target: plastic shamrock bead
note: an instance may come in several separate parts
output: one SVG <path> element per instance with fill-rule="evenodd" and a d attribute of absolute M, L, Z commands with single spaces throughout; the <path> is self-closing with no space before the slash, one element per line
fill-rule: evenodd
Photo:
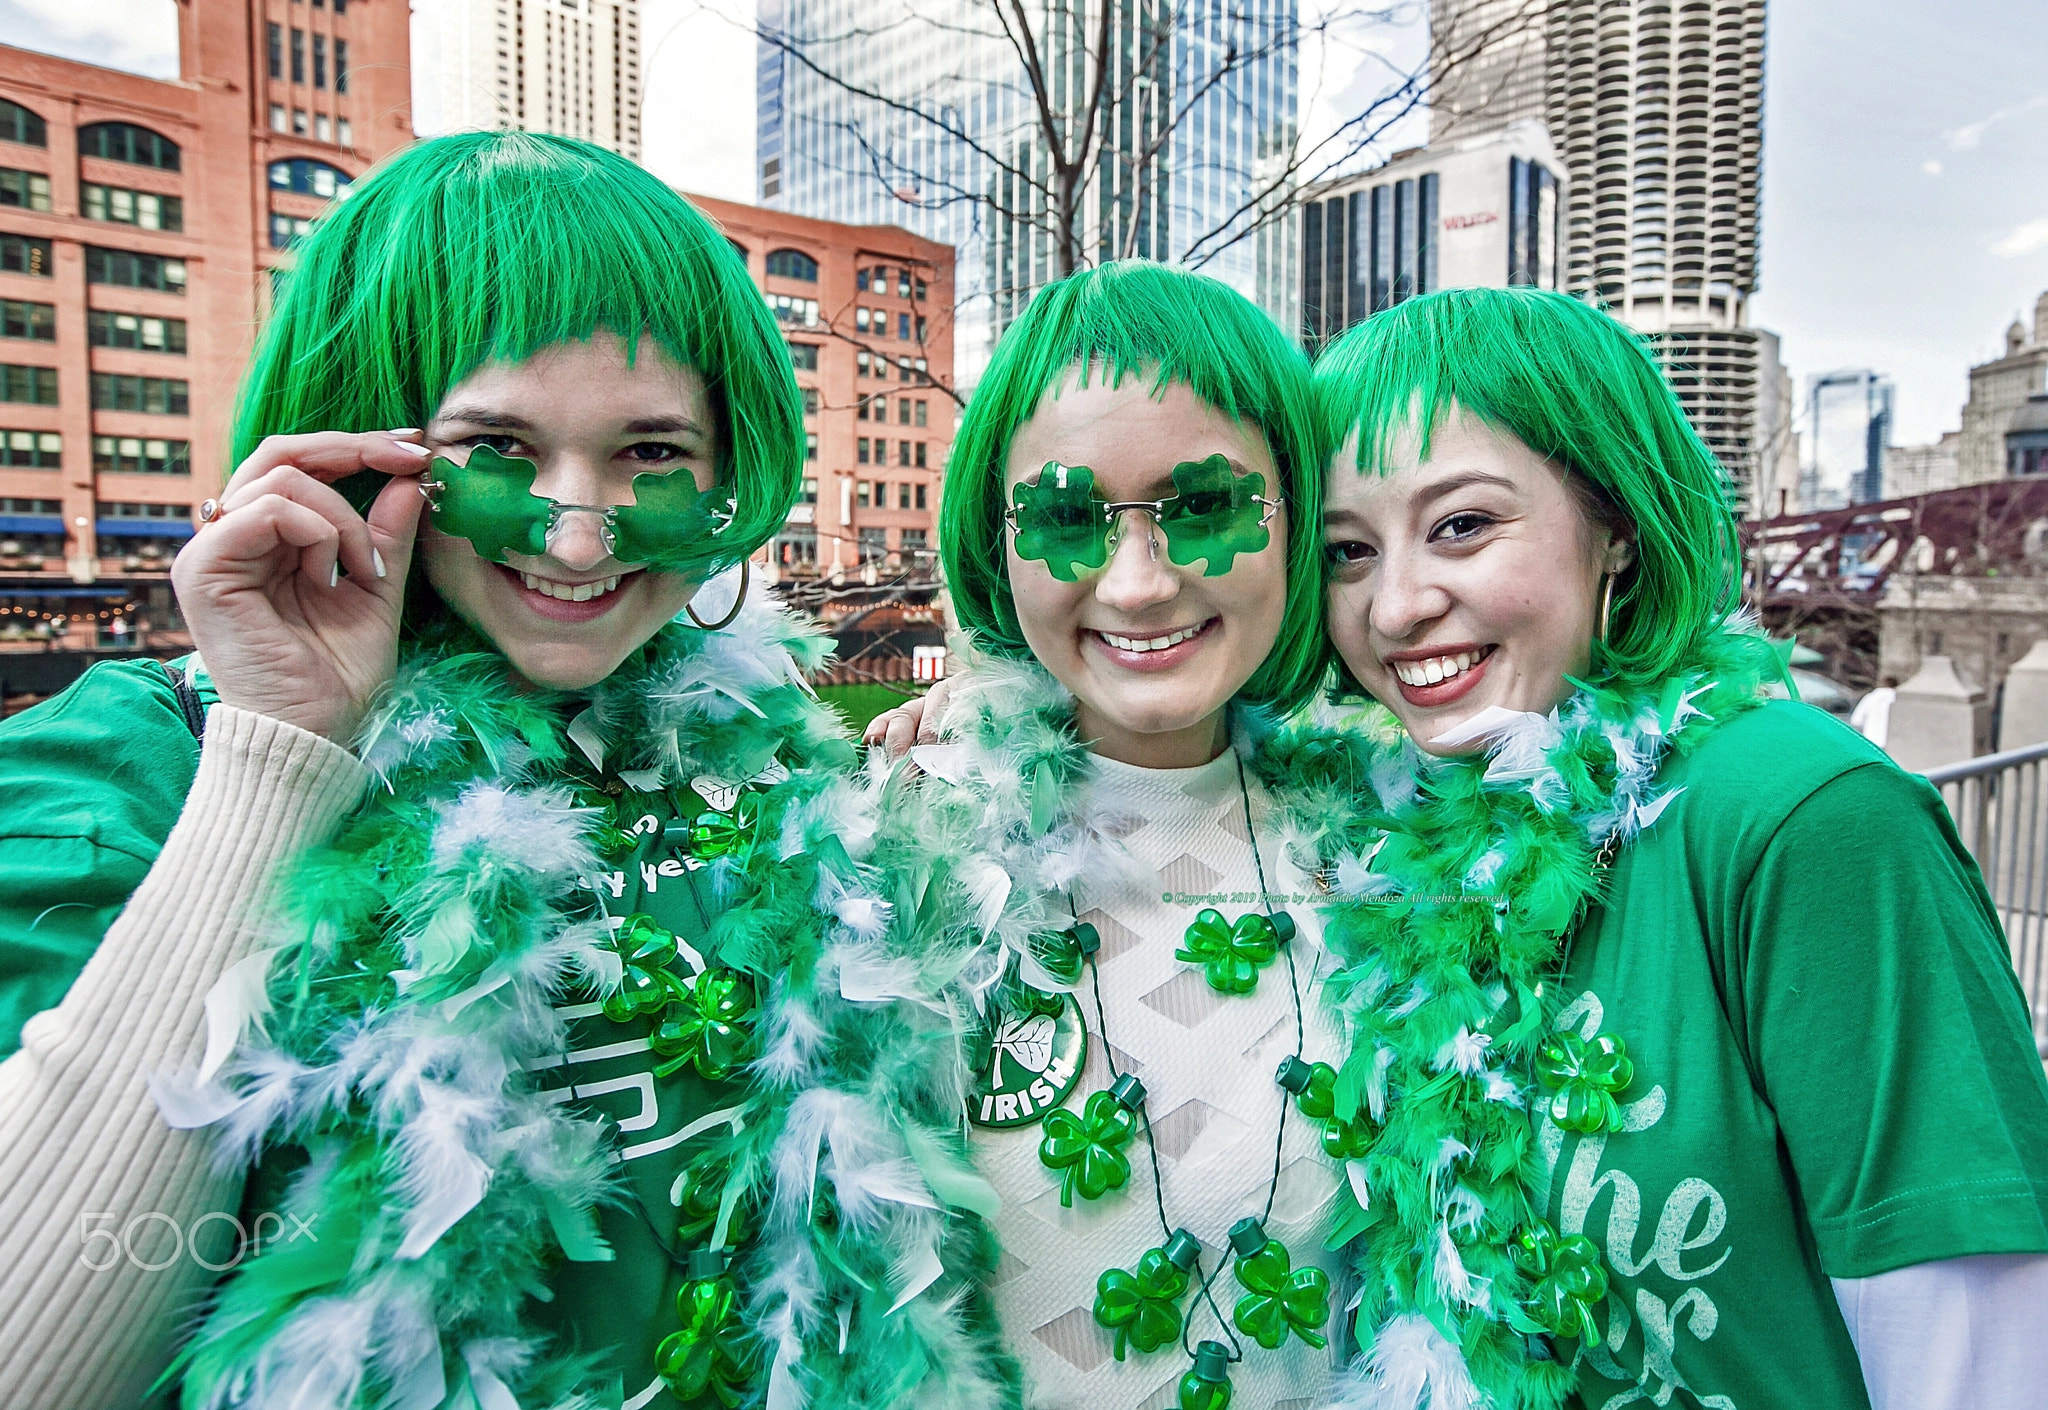
<path fill-rule="evenodd" d="M 1559 1127 L 1585 1135 L 1614 1130 L 1621 1124 L 1618 1097 L 1630 1086 L 1634 1071 L 1622 1039 L 1610 1033 L 1599 1033 L 1590 1043 L 1574 1031 L 1560 1031 L 1549 1036 L 1539 1050 L 1535 1066 L 1540 1082 L 1553 1093 L 1549 1107 L 1551 1118 Z"/>
<path fill-rule="evenodd" d="M 621 959 L 622 975 L 620 990 L 603 1000 L 603 1013 L 615 1022 L 625 1022 L 640 1014 L 652 1012 L 688 993 L 681 979 L 669 970 L 678 953 L 674 935 L 642 912 L 627 916 L 615 933 L 610 945 Z"/>
<path fill-rule="evenodd" d="M 1326 1155 L 1337 1161 L 1361 1158 L 1368 1153 L 1377 1135 L 1377 1128 L 1363 1111 L 1350 1122 L 1338 1120 L 1335 1113 L 1335 1069 L 1324 1062 L 1309 1063 L 1292 1054 L 1281 1063 L 1275 1079 L 1285 1089 L 1296 1094 L 1297 1104 L 1304 1115 L 1322 1124 L 1322 1139 Z"/>
<path fill-rule="evenodd" d="M 727 1161 L 711 1155 L 699 1156 L 678 1178 L 672 1192 L 672 1201 L 677 1209 L 677 1241 L 684 1243 L 693 1242 L 714 1233 L 730 1176 L 730 1166 Z M 743 1196 L 735 1204 L 725 1232 L 726 1242 L 731 1245 L 744 1244 L 750 1236 L 751 1201 Z"/>
<path fill-rule="evenodd" d="M 1297 1055 L 1289 1055 L 1281 1064 L 1276 1075 L 1278 1084 L 1296 1095 L 1297 1105 L 1304 1116 L 1316 1121 L 1329 1121 L 1335 1118 L 1335 1069 L 1326 1062 L 1307 1063 Z"/>
<path fill-rule="evenodd" d="M 1100 1274 L 1093 1315 L 1098 1324 L 1115 1332 L 1114 1353 L 1116 1360 L 1125 1360 L 1127 1345 L 1133 1345 L 1146 1354 L 1179 1339 L 1184 1324 L 1178 1300 L 1186 1294 L 1201 1246 L 1188 1229 L 1177 1229 L 1165 1245 L 1147 1250 L 1131 1271 L 1113 1267 Z"/>
<path fill-rule="evenodd" d="M 692 822 L 689 835 L 691 852 L 700 858 L 714 859 L 739 851 L 750 841 L 758 815 L 758 809 L 752 798 L 743 796 L 736 803 L 731 813 L 708 811 L 701 814 Z"/>
<path fill-rule="evenodd" d="M 1055 932 L 1043 932 L 1033 937 L 1030 943 L 1034 958 L 1054 978 L 1063 984 L 1073 984 L 1080 978 L 1086 958 L 1100 950 L 1099 932 L 1095 926 L 1086 922 L 1077 922 L 1074 926 Z"/>
<path fill-rule="evenodd" d="M 716 966 L 699 974 L 694 987 L 669 1008 L 649 1044 L 653 1051 L 668 1060 L 655 1068 L 656 1077 L 665 1077 L 685 1066 L 693 1066 L 706 1080 L 721 1081 L 751 1056 L 752 1035 L 745 1023 L 755 1008 L 752 980 L 738 971 Z"/>
<path fill-rule="evenodd" d="M 1070 1208 L 1076 1190 L 1086 1199 L 1097 1199 L 1109 1190 L 1126 1185 L 1131 1169 L 1122 1148 L 1130 1142 L 1136 1130 L 1135 1112 L 1143 1097 L 1143 1087 L 1127 1074 L 1113 1090 L 1100 1090 L 1090 1095 L 1079 1117 L 1062 1107 L 1045 1117 L 1039 1155 L 1044 1166 L 1062 1172 L 1061 1204 Z M 1135 1100 L 1125 1088 L 1135 1089 Z"/>
<path fill-rule="evenodd" d="M 721 1253 L 701 1248 L 690 1255 L 687 1279 L 677 1292 L 677 1311 L 683 1327 L 666 1337 L 656 1348 L 656 1369 L 678 1400 L 688 1403 L 702 1396 L 719 1381 L 741 1379 L 742 1385 L 729 1389 L 744 1389 L 742 1377 L 721 1376 L 721 1371 L 740 1370 L 728 1350 L 729 1340 L 724 1334 L 737 1323 L 735 1308 L 737 1294 Z M 719 1397 L 728 1404 L 736 1404 L 721 1387 Z"/>
<path fill-rule="evenodd" d="M 1543 1330 L 1560 1337 L 1584 1338 L 1597 1335 L 1593 1315 L 1607 1294 L 1608 1282 L 1597 1244 L 1583 1235 L 1560 1236 L 1547 1222 L 1533 1221 L 1517 1230 L 1508 1246 L 1510 1258 L 1532 1281 L 1532 1288 L 1522 1307 L 1532 1321 Z"/>
<path fill-rule="evenodd" d="M 1185 930 L 1183 947 L 1174 953 L 1177 960 L 1203 964 L 1209 984 L 1222 993 L 1249 994 L 1256 986 L 1261 967 L 1274 961 L 1281 943 L 1292 937 L 1295 925 L 1284 911 L 1271 918 L 1258 912 L 1247 913 L 1232 925 L 1215 908 L 1203 908 Z"/>
<path fill-rule="evenodd" d="M 1198 1345 L 1193 1366 L 1181 1379 L 1178 1390 L 1179 1410 L 1226 1410 L 1232 1399 L 1232 1389 L 1229 1379 L 1230 1352 L 1226 1346 L 1214 1341 L 1203 1341 Z"/>
<path fill-rule="evenodd" d="M 1247 1292 L 1235 1305 L 1232 1319 L 1238 1329 L 1268 1349 L 1278 1349 L 1291 1330 L 1309 1345 L 1321 1349 L 1328 1344 L 1318 1331 L 1329 1319 L 1330 1276 L 1321 1268 L 1313 1266 L 1292 1270 L 1290 1252 L 1279 1241 L 1267 1238 L 1260 1219 L 1247 1217 L 1232 1227 L 1229 1239 L 1238 1255 L 1234 1275 Z"/>

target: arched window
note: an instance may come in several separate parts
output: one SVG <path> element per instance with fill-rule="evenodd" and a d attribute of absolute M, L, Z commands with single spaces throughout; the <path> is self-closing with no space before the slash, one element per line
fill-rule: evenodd
<path fill-rule="evenodd" d="M 180 171 L 181 159 L 178 145 L 155 131 L 126 122 L 102 122 L 79 128 L 79 149 L 81 155 L 171 171 Z"/>
<path fill-rule="evenodd" d="M 766 274 L 809 283 L 817 283 L 819 267 L 817 261 L 800 250 L 785 248 L 772 251 L 766 257 Z"/>
<path fill-rule="evenodd" d="M 269 168 L 269 182 L 272 188 L 324 198 L 333 198 L 348 194 L 353 179 L 348 173 L 327 163 L 307 158 L 293 158 L 272 163 Z"/>
<path fill-rule="evenodd" d="M 43 118 L 26 108 L 7 100 L 0 99 L 0 140 L 31 146 L 48 147 L 47 126 Z"/>
<path fill-rule="evenodd" d="M 750 252 L 747 246 L 736 239 L 727 236 L 729 244 L 740 258 L 743 265 L 747 264 L 750 260 Z"/>

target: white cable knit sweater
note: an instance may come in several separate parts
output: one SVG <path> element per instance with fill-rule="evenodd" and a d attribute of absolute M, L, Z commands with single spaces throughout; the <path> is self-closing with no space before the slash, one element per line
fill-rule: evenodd
<path fill-rule="evenodd" d="M 1103 1004 L 1119 1068 L 1142 1078 L 1159 1151 L 1167 1218 L 1202 1239 L 1205 1272 L 1224 1266 L 1212 1289 L 1226 1317 L 1243 1291 L 1233 1276 L 1226 1232 L 1240 1218 L 1264 1209 L 1283 1094 L 1274 1070 L 1294 1049 L 1296 1030 L 1285 955 L 1264 970 L 1253 994 L 1228 996 L 1210 988 L 1200 967 L 1173 959 L 1189 921 L 1208 904 L 1232 921 L 1256 907 L 1258 876 L 1246 831 L 1234 752 L 1195 769 L 1148 770 L 1097 758 L 1092 800 L 1103 814 L 1124 819 L 1113 829 L 1156 886 L 1130 882 L 1094 895 L 1083 881 L 1075 906 L 1101 932 L 1100 970 Z M 1097 1277 L 1108 1267 L 1131 1267 L 1145 1250 L 1163 1243 L 1142 1131 L 1126 1149 L 1133 1175 L 1124 1189 L 1062 1208 L 1057 1177 L 1039 1161 L 1040 1125 L 1005 1130 L 973 1129 L 975 1155 L 1004 1201 L 997 1227 L 1004 1250 L 995 1296 L 1010 1343 L 1025 1364 L 1032 1410 L 1146 1410 L 1177 1405 L 1177 1384 L 1191 1363 L 1176 1346 L 1113 1360 L 1113 1337 L 1092 1318 Z M 1313 1260 L 1337 1275 L 1342 1262 L 1322 1252 L 1340 1172 L 1321 1152 L 1319 1129 L 1289 1104 L 1280 1179 L 1266 1231 L 1286 1244 L 1298 1269 Z M 1336 1059 L 1341 1044 L 1316 995 L 1325 961 L 1313 908 L 1307 879 L 1286 864 L 1263 823 L 1267 801 L 1255 780 L 1248 781 L 1267 882 L 1301 929 L 1294 943 L 1309 1061 Z M 1294 1410 L 1321 1403 L 1335 1365 L 1336 1348 L 1319 1352 L 1293 1337 L 1271 1352 L 1238 1333 L 1246 1359 L 1232 1371 L 1233 1410 Z M 1066 1105 L 1075 1110 L 1110 1081 L 1090 984 L 1079 989 L 1090 1035 L 1089 1064 Z M 1190 1340 L 1226 1340 L 1206 1305 L 1198 1311 Z M 1350 1291 L 1339 1284 L 1332 1291 L 1332 1338 Z"/>

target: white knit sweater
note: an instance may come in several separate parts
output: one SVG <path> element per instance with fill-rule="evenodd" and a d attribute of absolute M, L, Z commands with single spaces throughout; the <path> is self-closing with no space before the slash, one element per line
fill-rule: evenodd
<path fill-rule="evenodd" d="M 211 709 L 196 778 L 159 857 L 60 1004 L 28 1020 L 19 1051 L 0 1064 L 0 1402 L 10 1410 L 100 1410 L 136 1404 L 215 1277 L 199 1260 L 220 1263 L 235 1253 L 229 1221 L 239 1208 L 243 1171 L 219 1169 L 207 1135 L 166 1127 L 149 1095 L 144 1077 L 196 1067 L 205 1044 L 204 998 L 226 969 L 251 949 L 269 880 L 283 861 L 330 834 L 367 787 L 368 772 L 346 749 L 268 717 L 217 704 Z"/>
<path fill-rule="evenodd" d="M 1156 883 L 1129 882 L 1092 895 L 1084 882 L 1075 906 L 1101 932 L 1100 973 L 1103 1006 L 1119 1069 L 1141 1077 L 1159 1153 L 1167 1218 L 1202 1239 L 1205 1272 L 1224 1266 L 1212 1289 L 1226 1317 L 1244 1291 L 1233 1277 L 1226 1231 L 1239 1219 L 1265 1209 L 1283 1095 L 1274 1071 L 1295 1048 L 1296 1026 L 1286 955 L 1264 970 L 1253 994 L 1227 995 L 1210 988 L 1200 967 L 1173 959 L 1188 923 L 1208 904 L 1232 921 L 1253 908 L 1260 881 L 1246 832 L 1236 756 L 1230 751 L 1195 769 L 1149 770 L 1100 759 L 1093 800 L 1119 822 L 1123 845 Z M 1113 1338 L 1091 1315 L 1099 1274 L 1164 1243 L 1142 1131 L 1126 1149 L 1133 1175 L 1125 1189 L 1062 1208 L 1057 1177 L 1039 1161 L 1040 1125 L 1004 1130 L 974 1128 L 975 1155 L 1004 1201 L 997 1228 L 1004 1251 L 995 1296 L 1010 1343 L 1024 1362 L 1032 1410 L 1141 1410 L 1176 1405 L 1177 1384 L 1191 1363 L 1176 1346 L 1113 1360 Z M 1316 1261 L 1336 1276 L 1342 1262 L 1322 1253 L 1340 1173 L 1321 1153 L 1319 1129 L 1290 1105 L 1268 1235 L 1285 1243 L 1297 1268 Z M 1331 1379 L 1336 1349 L 1317 1351 L 1294 1337 L 1272 1352 L 1238 1333 L 1246 1360 L 1232 1371 L 1233 1410 L 1274 1410 L 1319 1404 Z M 1325 961 L 1313 907 L 1298 900 L 1286 907 L 1301 929 L 1294 943 L 1309 1061 L 1335 1059 L 1342 1047 L 1316 996 Z M 1287 866 L 1263 824 L 1266 797 L 1250 780 L 1252 810 L 1269 888 L 1283 897 L 1305 894 L 1308 880 Z M 1079 989 L 1090 1034 L 1089 1064 L 1066 1105 L 1078 1111 L 1089 1093 L 1111 1084 L 1090 984 Z M 1205 1305 L 1195 1320 L 1191 1340 L 1227 1340 Z M 1332 1292 L 1331 1337 L 1350 1293 L 1339 1284 Z"/>

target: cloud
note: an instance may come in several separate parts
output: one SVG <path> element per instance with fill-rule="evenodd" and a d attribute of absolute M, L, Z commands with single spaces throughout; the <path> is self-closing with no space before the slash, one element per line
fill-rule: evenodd
<path fill-rule="evenodd" d="M 2048 94 L 2041 94 L 1997 111 L 1980 120 L 1949 131 L 1945 135 L 1950 149 L 1956 151 L 1972 150 L 1979 146 L 1986 132 L 1992 127 L 2034 110 L 2048 106 Z"/>
<path fill-rule="evenodd" d="M 1942 174 L 1943 167 L 1940 161 L 1930 159 L 1922 164 L 1921 171 L 1932 178 Z"/>
<path fill-rule="evenodd" d="M 73 0 L 0 0 L 0 31 L 11 44 L 65 58 L 160 78 L 176 78 L 179 71 L 177 9 L 174 0 L 95 0 L 82 5 Z"/>
<path fill-rule="evenodd" d="M 2020 257 L 2044 249 L 2048 249 L 2048 216 L 2023 224 L 1990 247 L 1991 253 L 2008 258 Z"/>

